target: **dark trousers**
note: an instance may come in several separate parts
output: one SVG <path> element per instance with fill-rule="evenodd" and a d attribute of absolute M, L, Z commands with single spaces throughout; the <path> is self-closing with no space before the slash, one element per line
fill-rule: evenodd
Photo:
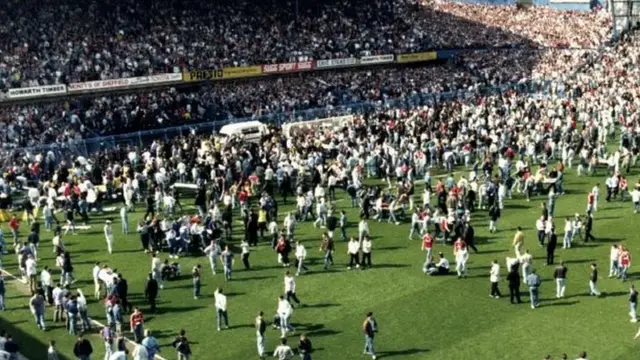
<path fill-rule="evenodd" d="M 613 190 L 615 189 L 608 187 L 607 188 L 607 192 L 606 201 L 608 202 L 610 201 L 613 194 Z"/>
<path fill-rule="evenodd" d="M 140 237 L 143 250 L 148 250 L 149 248 L 149 235 L 147 234 L 142 234 L 141 237 Z"/>
<path fill-rule="evenodd" d="M 244 265 L 245 269 L 250 269 L 249 258 L 250 253 L 246 253 L 242 254 L 242 261 Z"/>
<path fill-rule="evenodd" d="M 289 290 L 286 294 L 286 297 L 287 301 L 291 303 L 291 299 L 292 300 L 297 304 L 300 304 L 300 302 L 295 293 L 290 291 Z"/>
<path fill-rule="evenodd" d="M 516 299 L 518 304 L 522 302 L 520 297 L 519 286 L 509 286 L 510 295 L 510 299 L 511 303 L 515 303 L 514 299 Z"/>
<path fill-rule="evenodd" d="M 156 311 L 156 298 L 154 295 L 153 297 L 149 297 L 148 299 L 150 307 L 150 311 L 151 313 L 155 313 Z"/>
<path fill-rule="evenodd" d="M 289 258 L 289 252 L 285 251 L 281 253 L 282 259 L 282 263 L 288 265 L 290 263 Z"/>
<path fill-rule="evenodd" d="M 370 267 L 372 266 L 371 259 L 371 253 L 363 253 L 362 256 L 362 265 L 363 267 L 367 266 Z"/>
<path fill-rule="evenodd" d="M 248 231 L 248 239 L 249 245 L 253 246 L 257 246 L 258 244 L 258 235 L 257 231 Z"/>
<path fill-rule="evenodd" d="M 592 229 L 588 228 L 586 229 L 585 230 L 585 242 L 588 242 L 589 240 L 594 241 L 596 240 L 594 236 L 592 234 Z"/>
<path fill-rule="evenodd" d="M 474 242 L 467 242 L 468 247 L 469 247 L 474 250 L 475 253 L 478 253 L 478 249 L 476 247 Z"/>
<path fill-rule="evenodd" d="M 48 305 L 53 305 L 54 303 L 54 302 L 52 291 L 54 289 L 50 286 L 45 286 L 45 290 L 47 302 L 50 304 Z"/>
<path fill-rule="evenodd" d="M 349 267 L 353 267 L 355 265 L 359 265 L 359 255 L 357 254 L 350 254 L 350 258 Z"/>
<path fill-rule="evenodd" d="M 153 207 L 147 207 L 147 209 L 144 216 L 144 219 L 148 219 L 147 218 L 150 214 L 152 218 L 155 216 L 155 211 Z"/>
<path fill-rule="evenodd" d="M 195 297 L 199 297 L 200 295 L 201 284 L 200 280 L 194 280 L 193 285 L 194 298 Z"/>
<path fill-rule="evenodd" d="M 128 300 L 126 296 L 122 296 L 124 297 L 121 297 L 122 305 L 122 307 L 126 312 L 131 313 L 132 311 L 132 306 L 130 302 Z"/>
<path fill-rule="evenodd" d="M 537 234 L 539 243 L 542 246 L 544 246 L 545 232 L 544 230 L 538 230 Z"/>
<path fill-rule="evenodd" d="M 551 265 L 554 264 L 554 258 L 555 248 L 547 248 L 547 265 Z"/>
<path fill-rule="evenodd" d="M 498 282 L 491 282 L 491 296 L 501 296 L 501 294 L 498 287 Z"/>

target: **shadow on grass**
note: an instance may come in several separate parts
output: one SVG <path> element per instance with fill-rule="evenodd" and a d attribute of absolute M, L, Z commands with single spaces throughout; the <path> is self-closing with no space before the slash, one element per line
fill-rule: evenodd
<path fill-rule="evenodd" d="M 229 326 L 229 330 L 234 329 L 250 328 L 254 328 L 254 325 L 252 324 L 237 324 L 239 325 L 235 325 Z"/>
<path fill-rule="evenodd" d="M 320 303 L 318 304 L 314 304 L 304 305 L 305 308 L 322 308 L 337 307 L 342 306 L 341 304 L 329 303 Z"/>
<path fill-rule="evenodd" d="M 204 306 L 180 306 L 182 307 L 166 306 L 168 307 L 159 306 L 155 315 L 170 314 L 175 314 L 188 312 L 202 309 L 206 307 L 206 306 L 202 305 Z"/>
<path fill-rule="evenodd" d="M 404 249 L 406 247 L 400 246 L 389 246 L 385 247 L 381 247 L 374 250 L 383 251 L 396 250 L 400 249 Z"/>
<path fill-rule="evenodd" d="M 605 242 L 603 243 L 619 242 L 623 240 L 623 238 L 613 237 L 596 237 L 595 243 L 596 242 Z"/>
<path fill-rule="evenodd" d="M 406 264 L 373 264 L 373 269 L 386 268 L 403 268 L 410 267 L 410 265 Z"/>
<path fill-rule="evenodd" d="M 377 359 L 386 358 L 401 358 L 404 356 L 423 353 L 430 351 L 429 349 L 410 348 L 412 349 L 399 350 L 393 351 L 387 351 L 377 352 Z"/>
<path fill-rule="evenodd" d="M 258 280 L 262 280 L 274 278 L 274 276 L 250 276 L 252 277 L 236 278 L 232 279 L 232 281 L 245 281 Z"/>
<path fill-rule="evenodd" d="M 579 300 L 576 300 L 572 301 L 568 301 L 554 302 L 550 302 L 544 305 L 540 305 L 540 307 L 555 306 L 567 306 L 574 305 L 580 302 Z M 552 299 L 550 299 L 546 301 L 550 301 Z"/>
<path fill-rule="evenodd" d="M 330 336 L 340 334 L 343 332 L 341 331 L 334 330 L 328 329 L 320 329 L 322 330 L 312 331 L 307 333 L 307 334 L 310 338 L 314 338 L 326 336 Z"/>
<path fill-rule="evenodd" d="M 48 340 L 51 335 L 48 336 L 47 333 L 42 333 L 42 335 L 37 338 L 15 327 L 15 325 L 25 322 L 26 321 L 20 321 L 13 323 L 9 322 L 0 316 L 0 327 L 8 333 L 12 335 L 13 339 L 19 346 L 20 353 L 29 359 L 37 360 L 38 359 L 43 359 L 43 354 L 47 354 L 48 344 Z M 69 357 L 59 354 L 59 360 L 71 360 Z"/>
<path fill-rule="evenodd" d="M 482 255 L 485 254 L 490 254 L 505 253 L 509 251 L 507 249 L 503 249 L 501 250 L 481 250 L 477 253 Z"/>
<path fill-rule="evenodd" d="M 592 263 L 596 261 L 592 259 L 575 259 L 573 260 L 566 260 L 565 259 L 564 264 L 577 264 L 588 263 Z"/>

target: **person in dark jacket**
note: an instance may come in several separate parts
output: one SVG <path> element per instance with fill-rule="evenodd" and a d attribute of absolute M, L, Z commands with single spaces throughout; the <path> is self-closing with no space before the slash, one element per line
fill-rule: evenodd
<path fill-rule="evenodd" d="M 248 220 L 246 231 L 247 232 L 246 237 L 248 242 L 250 246 L 257 246 L 258 242 L 258 232 L 259 228 L 258 221 L 258 216 L 252 208 L 249 215 Z"/>
<path fill-rule="evenodd" d="M 549 237 L 549 241 L 547 245 L 547 265 L 553 265 L 554 263 L 554 255 L 557 244 L 557 236 L 555 232 L 555 228 L 551 228 L 551 233 Z"/>
<path fill-rule="evenodd" d="M 522 303 L 520 296 L 520 288 L 521 278 L 518 272 L 518 266 L 514 264 L 511 268 L 507 276 L 507 280 L 509 285 L 510 301 L 512 304 L 516 303 L 513 299 L 517 300 L 517 303 Z"/>
<path fill-rule="evenodd" d="M 74 280 L 73 273 L 74 269 L 72 264 L 70 252 L 66 251 L 65 250 L 63 257 L 62 276 L 62 280 L 65 285 L 70 285 Z"/>
<path fill-rule="evenodd" d="M 373 317 L 373 313 L 368 311 L 366 318 L 362 324 L 362 330 L 365 336 L 365 340 L 364 353 L 370 355 L 375 359 L 376 355 L 374 345 L 374 336 L 378 329 L 377 323 Z"/>
<path fill-rule="evenodd" d="M 178 354 L 178 359 L 189 359 L 191 352 L 190 345 L 189 341 L 185 335 L 186 331 L 182 329 L 179 334 L 172 343 L 172 345 L 176 350 Z"/>
<path fill-rule="evenodd" d="M 145 285 L 145 297 L 148 301 L 150 306 L 150 312 L 155 314 L 156 310 L 156 300 L 158 293 L 158 285 L 157 281 L 153 278 L 153 274 L 149 272 L 147 281 Z"/>
<path fill-rule="evenodd" d="M 594 241 L 596 240 L 594 236 L 592 234 L 593 223 L 593 219 L 591 213 L 590 213 L 586 216 L 584 228 L 585 226 L 585 243 L 589 241 L 590 240 Z"/>
<path fill-rule="evenodd" d="M 298 346 L 298 352 L 302 360 L 311 360 L 312 344 L 305 334 L 301 334 Z"/>
<path fill-rule="evenodd" d="M 4 344 L 4 350 L 10 354 L 11 354 L 11 359 L 17 358 L 17 355 L 20 349 L 18 344 L 14 341 L 11 334 L 8 334 L 4 337 L 6 338 L 6 342 Z"/>
<path fill-rule="evenodd" d="M 118 274 L 118 281 L 115 285 L 115 289 L 117 296 L 121 299 L 123 308 L 125 312 L 130 313 L 132 312 L 132 305 L 128 301 L 128 283 L 126 279 L 121 275 L 123 274 Z"/>
<path fill-rule="evenodd" d="M 140 239 L 143 251 L 146 253 L 149 251 L 150 235 L 150 227 L 148 223 L 143 219 L 139 222 L 137 229 L 137 230 L 140 235 Z"/>
<path fill-rule="evenodd" d="M 463 231 L 463 239 L 467 246 L 472 249 L 478 254 L 478 250 L 475 245 L 475 232 L 473 228 L 470 223 L 465 223 Z"/>
<path fill-rule="evenodd" d="M 84 339 L 82 334 L 79 334 L 73 350 L 75 356 L 80 360 L 89 360 L 92 353 L 93 353 L 93 349 L 91 344 L 88 339 Z"/>
<path fill-rule="evenodd" d="M 155 216 L 155 201 L 153 195 L 149 194 L 146 199 L 146 210 L 145 214 L 143 218 L 147 219 L 150 214 L 151 217 Z"/>

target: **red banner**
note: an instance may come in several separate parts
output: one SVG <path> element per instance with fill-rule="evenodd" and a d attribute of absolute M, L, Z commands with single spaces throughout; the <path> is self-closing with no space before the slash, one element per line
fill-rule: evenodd
<path fill-rule="evenodd" d="M 303 62 L 285 63 L 275 64 L 263 65 L 263 74 L 267 74 L 282 73 L 291 72 L 308 71 L 313 70 L 314 66 L 313 61 Z"/>

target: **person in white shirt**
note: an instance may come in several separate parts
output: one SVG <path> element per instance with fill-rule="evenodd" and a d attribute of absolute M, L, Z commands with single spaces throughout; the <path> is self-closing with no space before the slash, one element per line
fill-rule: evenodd
<path fill-rule="evenodd" d="M 292 332 L 296 330 L 290 324 L 290 320 L 293 312 L 293 308 L 289 302 L 285 299 L 284 295 L 280 295 L 278 299 L 277 313 L 280 319 L 280 323 L 281 337 L 285 338 L 288 332 Z"/>
<path fill-rule="evenodd" d="M 287 216 L 285 218 L 283 224 L 284 230 L 285 228 L 287 238 L 289 241 L 293 241 L 295 228 L 296 220 L 294 214 L 290 211 Z M 276 238 L 277 238 L 277 234 L 276 233 Z"/>
<path fill-rule="evenodd" d="M 300 241 L 297 241 L 296 244 L 295 254 L 296 260 L 296 264 L 295 264 L 297 271 L 295 276 L 299 276 L 303 271 L 307 271 L 308 270 L 306 266 L 304 264 L 307 254 L 306 248 L 304 246 Z"/>
<path fill-rule="evenodd" d="M 362 252 L 362 263 L 361 261 L 362 268 L 366 268 L 366 267 L 370 268 L 372 267 L 371 256 L 372 247 L 372 243 L 371 239 L 367 236 L 365 236 L 361 244 Z"/>
<path fill-rule="evenodd" d="M 287 345 L 287 339 L 288 338 L 284 337 L 281 340 L 281 345 L 277 346 L 274 352 L 274 357 L 278 358 L 278 360 L 289 360 L 293 359 L 294 355 L 294 354 L 290 346 Z"/>
<path fill-rule="evenodd" d="M 248 242 L 246 239 L 242 241 L 240 245 L 241 249 L 241 256 L 243 264 L 246 270 L 249 270 L 250 268 L 249 258 L 250 254 L 250 247 Z"/>
<path fill-rule="evenodd" d="M 490 276 L 491 288 L 490 297 L 496 298 L 500 298 L 501 295 L 498 287 L 500 271 L 500 267 L 496 259 L 492 263 L 490 271 Z"/>
<path fill-rule="evenodd" d="M 152 255 L 151 271 L 152 273 L 153 279 L 157 281 L 160 289 L 163 289 L 163 284 L 161 271 L 162 265 L 162 261 L 157 257 L 157 253 L 155 251 Z"/>
<path fill-rule="evenodd" d="M 425 187 L 423 195 L 423 207 L 426 209 L 430 209 L 430 201 L 431 193 L 428 187 Z"/>
<path fill-rule="evenodd" d="M 320 198 L 316 206 L 316 213 L 317 217 L 314 223 L 314 227 L 318 227 L 325 228 L 326 224 L 327 212 L 327 210 L 324 198 Z"/>
<path fill-rule="evenodd" d="M 468 250 L 466 246 L 462 246 L 455 254 L 456 262 L 456 270 L 458 278 L 466 277 L 466 264 L 469 258 L 469 254 Z"/>
<path fill-rule="evenodd" d="M 40 273 L 40 282 L 42 287 L 44 291 L 45 296 L 49 304 L 53 304 L 52 291 L 53 290 L 52 283 L 52 277 L 48 266 L 44 266 L 43 270 Z"/>
<path fill-rule="evenodd" d="M 572 229 L 573 233 L 572 236 L 572 240 L 575 239 L 580 239 L 581 242 L 583 240 L 582 231 L 581 233 L 582 226 L 582 222 L 579 214 L 577 212 L 572 223 Z"/>
<path fill-rule="evenodd" d="M 112 251 L 113 241 L 114 240 L 112 228 L 110 220 L 106 220 L 106 222 L 104 228 L 104 232 L 105 238 L 107 245 L 108 253 L 112 255 Z"/>
<path fill-rule="evenodd" d="M 618 277 L 619 273 L 619 262 L 620 250 L 617 244 L 613 244 L 610 251 L 610 263 L 609 278 L 616 277 Z"/>
<path fill-rule="evenodd" d="M 348 268 L 350 270 L 355 266 L 356 269 L 360 268 L 359 256 L 360 246 L 360 242 L 354 238 L 352 237 L 349 242 L 348 245 L 348 249 L 347 253 L 350 257 Z"/>
<path fill-rule="evenodd" d="M 595 185 L 591 191 L 591 192 L 593 195 L 593 212 L 598 212 L 598 203 L 600 200 L 600 187 L 597 186 L 599 185 Z"/>
<path fill-rule="evenodd" d="M 526 278 L 530 273 L 532 268 L 532 264 L 533 258 L 528 249 L 526 249 L 524 254 L 523 254 L 519 260 L 519 261 L 522 265 L 522 270 L 523 282 L 527 283 L 526 282 Z"/>
<path fill-rule="evenodd" d="M 291 275 L 290 271 L 286 271 L 284 277 L 284 292 L 287 301 L 291 304 L 291 299 L 296 303 L 299 307 L 301 304 L 296 294 L 296 286 L 295 277 Z"/>
<path fill-rule="evenodd" d="M 633 205 L 633 213 L 636 214 L 638 213 L 638 210 L 640 210 L 640 190 L 636 188 L 630 193 Z"/>
<path fill-rule="evenodd" d="M 101 296 L 100 281 L 100 277 L 99 275 L 101 270 L 100 263 L 96 262 L 92 270 L 92 275 L 94 283 L 94 295 L 95 299 L 99 299 Z"/>
<path fill-rule="evenodd" d="M 370 235 L 368 223 L 364 217 L 362 217 L 361 220 L 358 225 L 358 229 L 359 237 L 358 236 L 359 241 L 363 241 L 364 237 L 369 237 Z"/>
<path fill-rule="evenodd" d="M 128 349 L 127 351 L 126 349 L 123 351 L 116 351 L 111 354 L 108 359 L 109 360 L 127 360 Z"/>
<path fill-rule="evenodd" d="M 128 207 L 124 206 L 120 208 L 121 225 L 123 234 L 127 235 L 129 230 L 128 221 L 128 213 L 127 208 Z"/>
<path fill-rule="evenodd" d="M 213 239 L 210 244 L 203 251 L 208 258 L 210 263 L 211 269 L 214 276 L 216 274 L 217 266 L 217 260 L 220 254 L 220 249 L 216 242 Z"/>
<path fill-rule="evenodd" d="M 441 251 L 439 254 L 439 259 L 438 263 L 434 266 L 427 269 L 426 274 L 431 275 L 445 275 L 449 273 L 450 267 L 449 261 L 445 258 L 443 253 Z"/>
<path fill-rule="evenodd" d="M 26 276 L 29 282 L 29 286 L 32 294 L 35 294 L 37 286 L 37 282 L 36 278 L 38 274 L 36 261 L 33 255 L 29 255 L 25 263 L 25 268 Z"/>
<path fill-rule="evenodd" d="M 150 360 L 147 348 L 144 345 L 140 344 L 135 344 L 135 346 L 133 352 L 132 351 L 133 360 Z"/>
<path fill-rule="evenodd" d="M 272 219 L 268 225 L 268 231 L 272 239 L 271 245 L 274 250 L 275 248 L 277 243 L 278 237 L 278 224 L 276 223 L 275 219 L 276 218 Z"/>
<path fill-rule="evenodd" d="M 540 246 L 544 246 L 545 232 L 546 226 L 544 218 L 544 216 L 541 216 L 540 218 L 536 220 L 536 225 L 537 235 L 539 243 Z"/>
<path fill-rule="evenodd" d="M 223 290 L 219 287 L 214 293 L 215 303 L 217 318 L 217 331 L 221 331 L 222 321 L 224 320 L 225 329 L 229 328 L 228 322 L 227 303 L 227 296 L 223 294 Z"/>
<path fill-rule="evenodd" d="M 409 236 L 409 240 L 412 240 L 413 238 L 414 233 L 418 232 L 417 233 L 420 238 L 421 234 L 421 221 L 418 208 L 414 209 L 412 216 L 411 227 L 411 228 Z"/>
<path fill-rule="evenodd" d="M 563 249 L 567 249 L 571 247 L 572 238 L 573 232 L 572 222 L 569 216 L 568 218 L 568 215 L 565 219 L 564 233 L 563 248 Z"/>

